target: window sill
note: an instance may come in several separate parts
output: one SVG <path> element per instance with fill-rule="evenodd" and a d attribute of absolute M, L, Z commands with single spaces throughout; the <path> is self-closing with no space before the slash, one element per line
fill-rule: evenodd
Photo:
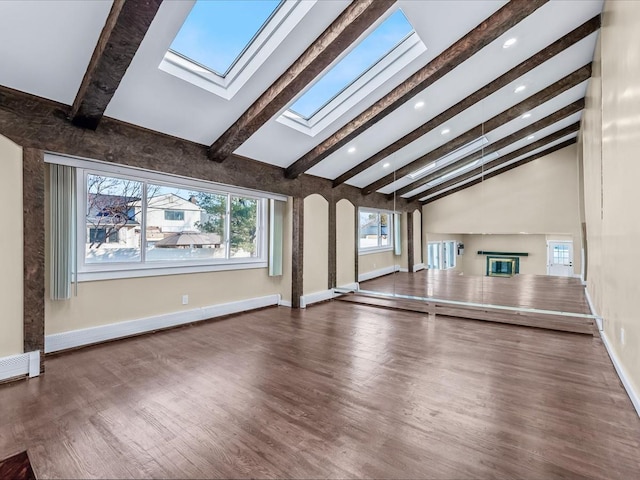
<path fill-rule="evenodd" d="M 365 249 L 359 249 L 358 254 L 361 255 L 366 255 L 379 253 L 388 252 L 392 252 L 394 251 L 393 246 L 388 246 L 390 247 L 371 248 Z"/>
<path fill-rule="evenodd" d="M 85 271 L 78 273 L 78 282 L 84 282 L 145 277 L 189 274 L 250 269 L 260 269 L 268 267 L 268 262 L 260 260 L 252 262 L 200 265 L 152 266 L 147 267 L 106 270 Z"/>

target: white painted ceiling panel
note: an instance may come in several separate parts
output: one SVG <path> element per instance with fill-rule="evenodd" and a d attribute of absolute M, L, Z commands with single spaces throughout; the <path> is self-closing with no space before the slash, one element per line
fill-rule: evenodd
<path fill-rule="evenodd" d="M 32 0 L 28 1 L 2 0 L 0 6 L 0 84 L 5 86 L 70 105 L 74 100 L 100 34 L 112 5 L 112 0 L 77 1 L 73 0 L 60 1 Z"/>

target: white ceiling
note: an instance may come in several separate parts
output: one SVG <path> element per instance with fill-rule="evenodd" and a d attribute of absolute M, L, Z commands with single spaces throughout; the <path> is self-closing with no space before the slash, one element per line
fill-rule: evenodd
<path fill-rule="evenodd" d="M 165 0 L 160 9 L 105 113 L 109 117 L 209 146 L 302 54 L 307 47 L 349 4 L 348 0 L 319 1 L 232 99 L 227 100 L 160 70 L 158 66 L 193 4 L 190 0 Z M 599 13 L 602 8 L 602 0 L 556 0 L 548 3 L 414 98 L 311 169 L 308 173 L 333 179 L 453 105 Z M 67 104 L 72 103 L 112 3 L 108 0 L 30 1 L 2 0 L 0 7 L 0 84 Z M 389 81 L 313 137 L 271 119 L 237 150 L 237 154 L 282 167 L 287 167 L 379 99 L 505 4 L 504 0 L 399 0 L 398 3 L 428 49 Z M 592 60 L 597 34 L 593 34 L 429 133 L 348 181 L 351 185 L 362 187 L 371 183 L 530 96 Z M 583 97 L 586 87 L 584 83 L 533 109 L 531 118 L 514 120 L 485 135 L 492 143 Z M 386 194 L 411 182 L 402 179 L 380 190 Z M 568 119 L 544 130 L 548 134 L 576 121 Z M 530 142 L 524 139 L 501 151 L 504 155 Z M 501 46 L 511 36 L 519 40 L 508 50 Z M 528 87 L 524 93 L 514 94 L 514 87 L 523 83 Z M 426 102 L 422 109 L 413 108 L 417 99 Z M 439 133 L 444 126 L 452 130 L 445 137 Z M 346 153 L 351 146 L 357 147 L 354 153 Z M 389 161 L 391 168 L 381 168 Z"/>

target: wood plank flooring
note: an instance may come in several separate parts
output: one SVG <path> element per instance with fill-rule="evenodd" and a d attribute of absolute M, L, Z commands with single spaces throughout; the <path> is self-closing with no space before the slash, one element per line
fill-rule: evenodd
<path fill-rule="evenodd" d="M 577 478 L 631 479 L 640 473 L 640 421 L 624 391 L 600 340 L 594 337 L 381 309 L 332 301 L 301 310 L 274 307 L 229 318 L 93 347 L 47 359 L 47 373 L 42 377 L 0 386 L 0 458 L 27 449 L 37 478 L 349 478 L 532 479 Z"/>
<path fill-rule="evenodd" d="M 577 313 L 591 313 L 580 280 L 576 278 L 529 275 L 517 275 L 513 277 L 494 277 L 462 275 L 453 270 L 423 270 L 412 274 L 399 272 L 360 283 L 360 289 L 383 292 L 460 301 L 474 303 L 481 303 L 524 308 L 532 308 Z"/>

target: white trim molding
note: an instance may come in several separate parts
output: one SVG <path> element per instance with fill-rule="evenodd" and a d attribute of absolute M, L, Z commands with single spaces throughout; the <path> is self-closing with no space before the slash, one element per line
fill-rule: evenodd
<path fill-rule="evenodd" d="M 426 267 L 424 263 L 420 263 L 418 264 L 414 264 L 413 269 L 413 271 L 414 273 L 425 269 Z"/>
<path fill-rule="evenodd" d="M 634 390 L 628 374 L 625 368 L 620 361 L 614 350 L 611 348 L 609 340 L 605 332 L 601 331 L 601 336 L 604 345 L 607 351 L 615 369 L 637 413 L 640 418 L 640 395 Z"/>
<path fill-rule="evenodd" d="M 345 284 L 337 287 L 338 289 L 345 290 L 358 291 L 359 289 L 359 283 L 357 282 L 353 282 L 351 283 Z"/>
<path fill-rule="evenodd" d="M 328 300 L 332 299 L 335 295 L 333 289 L 325 290 L 304 295 L 300 297 L 300 308 L 305 308 L 310 304 Z"/>
<path fill-rule="evenodd" d="M 40 372 L 40 352 L 36 350 L 36 351 L 8 356 L 0 358 L 0 381 L 26 376 L 30 378 L 39 376 Z"/>
<path fill-rule="evenodd" d="M 132 336 L 172 327 L 196 322 L 231 314 L 237 313 L 280 304 L 280 294 L 266 296 L 204 307 L 144 318 L 49 335 L 45 336 L 45 354 L 99 343 L 110 340 Z"/>
<path fill-rule="evenodd" d="M 363 273 L 358 275 L 358 282 L 360 282 L 368 280 L 396 272 L 401 271 L 400 266 L 396 264 L 391 266 L 378 269 L 369 272 Z"/>

